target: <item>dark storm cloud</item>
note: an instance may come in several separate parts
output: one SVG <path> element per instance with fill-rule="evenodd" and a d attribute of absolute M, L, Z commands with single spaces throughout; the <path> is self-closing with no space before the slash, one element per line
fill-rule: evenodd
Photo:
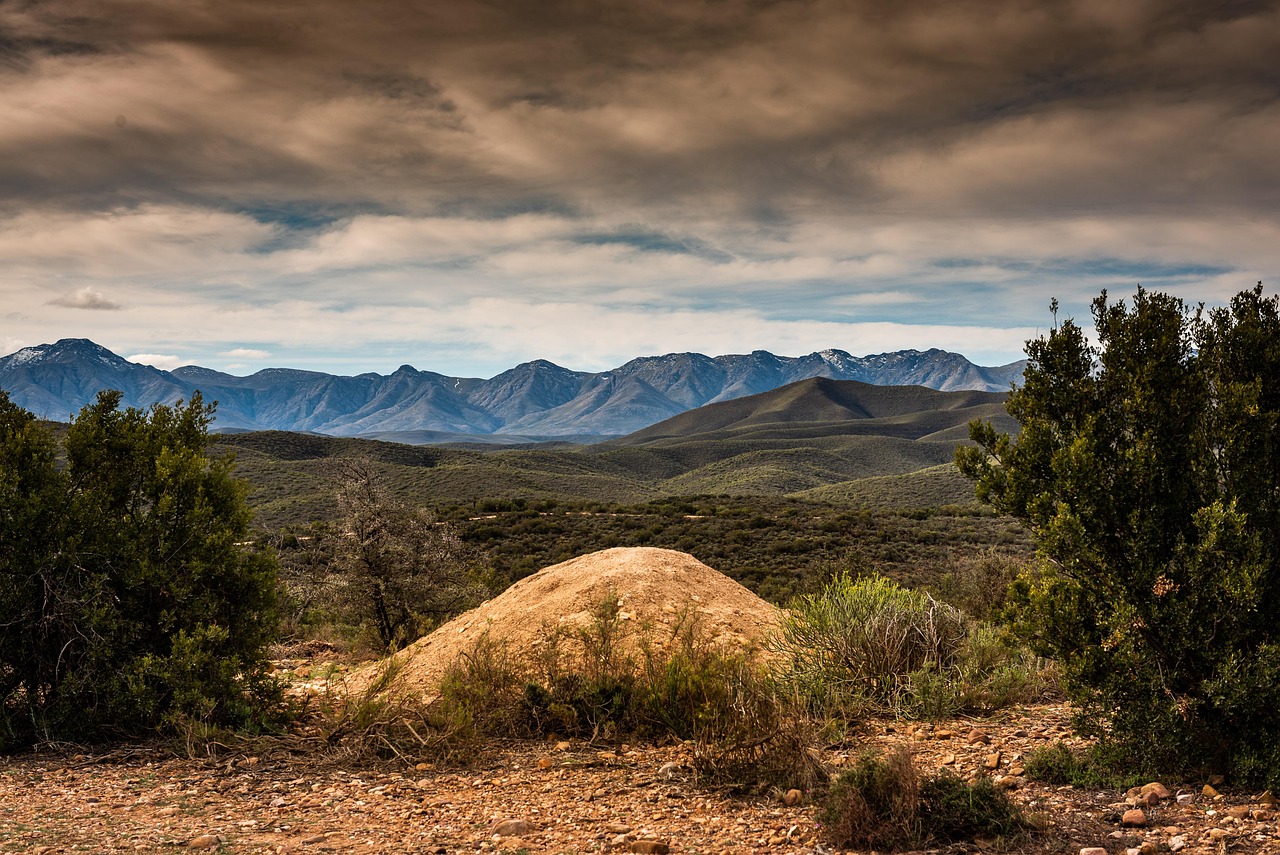
<path fill-rule="evenodd" d="M 1 106 L 18 120 L 0 135 L 0 193 L 9 199 L 92 206 L 162 201 L 238 204 L 299 203 L 391 211 L 487 213 L 558 205 L 565 210 L 638 209 L 659 216 L 739 216 L 784 222 L 807 211 L 944 210 L 1146 209 L 1153 205 L 1272 207 L 1277 203 L 1280 18 L 1274 3 L 1080 2 L 883 3 L 879 2 L 450 2 L 150 2 L 57 0 L 0 7 L 9 60 L 0 76 Z"/>

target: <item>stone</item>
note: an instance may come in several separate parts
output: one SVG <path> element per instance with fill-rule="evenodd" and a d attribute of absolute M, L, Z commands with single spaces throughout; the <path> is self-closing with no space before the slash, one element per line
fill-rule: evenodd
<path fill-rule="evenodd" d="M 1262 805 L 1266 805 L 1270 806 L 1276 804 L 1277 800 L 1270 790 L 1268 789 L 1261 794 L 1257 799 L 1257 802 Z"/>
<path fill-rule="evenodd" d="M 801 790 L 793 788 L 788 790 L 782 797 L 783 804 L 788 807 L 794 807 L 799 804 L 803 799 L 803 794 Z"/>
<path fill-rule="evenodd" d="M 630 852 L 640 855 L 669 855 L 670 847 L 666 842 L 654 839 L 639 839 L 631 842 L 629 848 Z"/>
<path fill-rule="evenodd" d="M 1162 798 L 1155 792 L 1146 793 L 1142 798 L 1143 803 L 1150 807 L 1154 807 L 1160 804 Z"/>
<path fill-rule="evenodd" d="M 1139 848 L 1139 855 L 1156 855 L 1159 851 L 1159 845 L 1153 841 L 1148 840 L 1142 843 Z"/>
<path fill-rule="evenodd" d="M 1135 808 L 1125 811 L 1121 818 L 1121 825 L 1128 827 L 1145 827 L 1148 823 L 1146 815 L 1143 810 Z"/>
<path fill-rule="evenodd" d="M 503 837 L 510 836 L 520 836 L 528 834 L 534 830 L 532 824 L 525 819 L 513 818 L 509 818 L 495 821 L 490 829 L 490 835 Z"/>
<path fill-rule="evenodd" d="M 202 834 L 191 839 L 187 843 L 187 847 L 193 849 L 210 849 L 218 847 L 221 841 L 217 835 L 213 834 Z"/>
<path fill-rule="evenodd" d="M 179 811 L 179 808 L 175 806 L 167 806 L 157 810 L 157 815 L 161 817 L 168 817 L 176 815 Z"/>
<path fill-rule="evenodd" d="M 997 769 L 1000 765 L 1002 760 L 1002 753 L 998 751 L 986 756 L 984 764 L 986 769 L 991 770 Z"/>
<path fill-rule="evenodd" d="M 543 770 L 548 770 L 554 767 L 555 763 L 553 759 L 549 757 L 541 757 L 537 762 L 538 769 Z"/>
<path fill-rule="evenodd" d="M 1143 785 L 1140 789 L 1140 794 L 1144 796 L 1148 796 L 1153 794 L 1157 796 L 1158 800 L 1168 799 L 1171 795 L 1169 790 L 1160 782 L 1153 782 Z"/>
<path fill-rule="evenodd" d="M 1173 852 L 1178 852 L 1187 846 L 1187 840 L 1185 835 L 1174 835 L 1168 842 L 1169 849 Z"/>
<path fill-rule="evenodd" d="M 956 755 L 952 754 L 947 754 L 939 763 L 944 766 L 954 765 L 957 760 Z"/>
<path fill-rule="evenodd" d="M 990 744 L 990 736 L 980 729 L 972 729 L 967 736 L 967 740 L 969 744 Z"/>
<path fill-rule="evenodd" d="M 1227 830 L 1222 828 L 1211 828 L 1208 833 L 1209 838 L 1214 841 L 1220 841 L 1230 836 L 1232 833 Z"/>
<path fill-rule="evenodd" d="M 1194 794 L 1190 793 L 1181 793 L 1177 795 L 1176 799 L 1179 806 L 1191 806 L 1194 802 Z"/>
<path fill-rule="evenodd" d="M 1202 795 L 1208 798 L 1218 797 L 1219 793 L 1211 784 L 1205 784 L 1202 789 Z"/>
<path fill-rule="evenodd" d="M 1107 850 L 1103 847 L 1082 847 L 1079 851 L 1079 855 L 1108 855 Z"/>
<path fill-rule="evenodd" d="M 555 746 L 556 750 L 561 752 L 568 751 L 571 747 L 571 743 L 567 741 L 560 741 Z"/>

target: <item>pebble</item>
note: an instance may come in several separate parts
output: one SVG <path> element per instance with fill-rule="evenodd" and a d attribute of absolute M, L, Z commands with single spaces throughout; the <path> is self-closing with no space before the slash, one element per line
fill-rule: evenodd
<path fill-rule="evenodd" d="M 985 761 L 985 768 L 989 770 L 993 770 L 998 768 L 1002 760 L 1002 753 L 998 751 L 986 756 Z"/>
<path fill-rule="evenodd" d="M 1168 842 L 1169 849 L 1173 852 L 1178 852 L 1187 846 L 1186 835 L 1174 835 Z"/>
<path fill-rule="evenodd" d="M 1107 850 L 1103 847 L 1082 847 L 1079 851 L 1079 855 L 1108 855 Z"/>
<path fill-rule="evenodd" d="M 968 744 L 989 744 L 991 740 L 988 734 L 979 729 L 974 729 L 969 732 L 967 738 Z"/>
<path fill-rule="evenodd" d="M 1219 793 L 1211 784 L 1205 784 L 1202 789 L 1202 795 L 1208 798 L 1218 797 Z"/>
<path fill-rule="evenodd" d="M 670 849 L 669 844 L 661 840 L 649 839 L 639 839 L 631 842 L 629 848 L 632 853 L 637 853 L 640 855 L 669 855 Z"/>

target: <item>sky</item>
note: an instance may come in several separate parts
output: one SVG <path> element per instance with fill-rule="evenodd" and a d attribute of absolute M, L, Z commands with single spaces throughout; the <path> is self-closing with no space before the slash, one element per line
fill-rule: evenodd
<path fill-rule="evenodd" d="M 1089 302 L 1103 290 L 1122 298 L 1141 286 L 1216 306 L 1259 280 L 1273 292 L 1280 256 L 1280 3 L 1168 0 L 471 0 L 0 0 L 0 354 L 66 337 L 87 337 L 127 357 L 168 369 L 188 362 L 239 374 L 277 365 L 341 373 L 393 372 L 401 363 L 454 376 L 486 377 L 538 357 L 578 370 L 606 370 L 636 356 L 688 351 L 717 355 L 762 349 L 793 356 L 833 347 L 858 355 L 938 346 L 987 365 L 1009 363 L 1051 325 L 1050 300 L 1088 326 Z"/>

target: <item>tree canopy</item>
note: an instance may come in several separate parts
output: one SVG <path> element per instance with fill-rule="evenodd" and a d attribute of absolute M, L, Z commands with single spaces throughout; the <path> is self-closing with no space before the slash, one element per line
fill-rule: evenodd
<path fill-rule="evenodd" d="M 277 626 L 275 563 L 270 555 L 244 547 L 250 518 L 243 486 L 233 478 L 231 460 L 209 458 L 204 450 L 213 409 L 196 394 L 187 404 L 121 409 L 119 392 L 104 392 L 62 432 L 38 421 L 0 392 L 0 747 L 46 740 L 83 740 L 189 721 L 205 724 L 244 724 L 262 720 L 274 698 L 273 685 L 265 676 L 265 650 Z"/>
<path fill-rule="evenodd" d="M 1080 724 L 1157 770 L 1212 769 L 1280 785 L 1280 393 L 1280 298 L 1265 296 L 1260 283 L 1217 310 L 1192 309 L 1178 298 L 1139 289 L 1130 305 L 1101 295 L 1092 304 L 1096 344 L 1070 319 L 1029 343 L 1024 384 L 1010 395 L 1008 410 L 1022 428 L 1016 437 L 998 434 L 988 423 L 970 425 L 975 446 L 958 450 L 957 466 L 976 481 L 977 496 L 1029 524 L 1043 560 L 1014 586 L 1016 624 L 1038 651 L 1061 662 L 1067 689 L 1081 708 Z"/>

